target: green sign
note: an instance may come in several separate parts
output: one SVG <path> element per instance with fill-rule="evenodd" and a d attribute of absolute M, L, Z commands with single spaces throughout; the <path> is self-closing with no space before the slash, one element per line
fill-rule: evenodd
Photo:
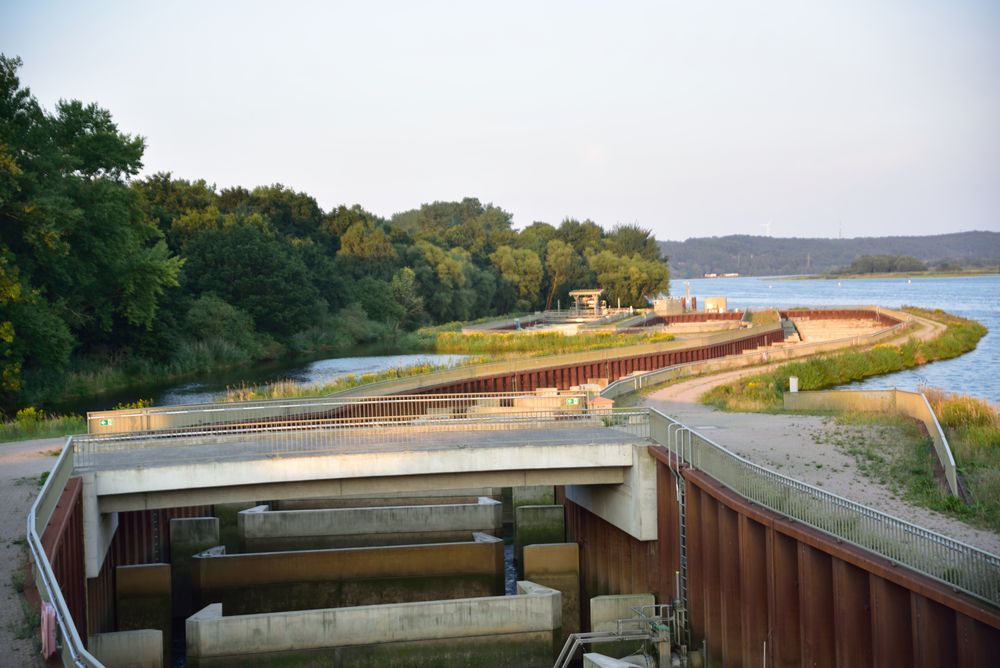
<path fill-rule="evenodd" d="M 99 419 L 99 425 L 102 426 L 110 426 L 113 424 L 113 420 L 109 418 Z"/>
<path fill-rule="evenodd" d="M 579 399 L 574 397 L 570 397 L 568 398 L 567 399 L 567 405 L 576 405 L 579 403 Z"/>

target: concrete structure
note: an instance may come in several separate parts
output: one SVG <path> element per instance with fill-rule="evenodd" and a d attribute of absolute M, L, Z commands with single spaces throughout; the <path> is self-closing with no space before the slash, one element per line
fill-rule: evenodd
<path fill-rule="evenodd" d="M 704 311 L 708 313 L 721 313 L 728 310 L 727 299 L 726 297 L 708 297 L 704 299 Z"/>
<path fill-rule="evenodd" d="M 627 594 L 597 596 L 590 599 L 590 619 L 591 631 L 597 632 L 615 631 L 619 629 L 618 621 L 636 619 L 642 617 L 635 611 L 646 606 L 653 606 L 655 602 L 654 594 L 648 593 L 625 593 Z M 629 642 L 603 643 L 595 643 L 594 648 L 602 653 L 619 658 L 631 654 L 641 647 L 641 641 L 631 641 Z M 651 608 L 647 608 L 645 616 L 653 616 L 654 612 Z"/>
<path fill-rule="evenodd" d="M 502 500 L 503 488 L 479 487 L 481 488 L 429 490 L 416 495 L 409 492 L 386 492 L 375 496 L 365 495 L 328 498 L 276 500 L 269 504 L 276 511 L 374 507 L 401 506 L 416 506 L 446 504 L 477 504 L 480 497 L 487 497 L 498 501 Z"/>
<path fill-rule="evenodd" d="M 169 664 L 172 623 L 172 590 L 171 569 L 169 564 L 147 564 L 117 567 L 115 580 L 118 631 L 152 630 L 160 630 L 162 642 L 161 653 L 165 663 Z"/>
<path fill-rule="evenodd" d="M 657 539 L 656 476 L 656 465 L 646 446 L 634 446 L 632 450 L 633 464 L 627 470 L 622 484 L 612 485 L 566 486 L 566 498 L 582 506 L 641 541 L 648 541 Z"/>
<path fill-rule="evenodd" d="M 574 310 L 581 311 L 593 311 L 596 316 L 601 312 L 601 302 L 600 298 L 604 289 L 578 289 L 569 292 L 569 296 L 574 302 Z"/>
<path fill-rule="evenodd" d="M 646 438 L 598 426 L 561 427 L 557 422 L 554 427 L 478 434 L 455 432 L 426 433 L 418 431 L 388 437 L 376 432 L 352 438 L 341 447 L 280 457 L 280 445 L 290 450 L 299 446 L 292 441 L 258 442 L 245 438 L 194 437 L 172 441 L 170 447 L 110 453 L 93 475 L 94 483 L 84 487 L 84 500 L 93 499 L 93 511 L 105 514 L 121 511 L 247 501 L 251 499 L 297 499 L 368 495 L 373 497 L 385 492 L 419 492 L 452 488 L 621 483 L 624 478 L 623 468 L 632 464 L 631 444 L 647 442 Z"/>
<path fill-rule="evenodd" d="M 502 595 L 504 590 L 503 540 L 483 534 L 476 534 L 464 542 L 436 544 L 228 555 L 211 549 L 195 557 L 192 577 L 194 594 L 200 606 L 221 602 L 228 613 L 237 615 L 447 599 Z"/>
<path fill-rule="evenodd" d="M 512 506 L 515 508 L 525 505 L 551 505 L 555 504 L 555 492 L 553 486 L 525 486 L 512 488 Z"/>
<path fill-rule="evenodd" d="M 165 640 L 160 630 L 131 630 L 91 635 L 88 643 L 91 653 L 108 668 L 160 668 L 165 665 L 162 649 Z"/>
<path fill-rule="evenodd" d="M 647 663 L 644 657 L 628 657 L 628 660 L 616 658 L 597 653 L 591 653 L 583 654 L 583 668 L 633 668 L 636 666 L 655 666 L 655 663 Z"/>
<path fill-rule="evenodd" d="M 514 552 L 518 573 L 522 575 L 524 566 L 523 549 L 528 545 L 544 543 L 560 543 L 565 541 L 565 528 L 563 507 L 559 505 L 546 505 L 542 506 L 521 506 L 514 509 Z"/>
<path fill-rule="evenodd" d="M 174 616 L 186 616 L 192 611 L 191 584 L 192 561 L 195 555 L 220 543 L 218 518 L 211 517 L 201 518 L 182 518 L 170 520 L 170 549 L 172 592 L 172 605 Z"/>
<path fill-rule="evenodd" d="M 523 570 L 525 579 L 550 588 L 559 590 L 562 595 L 562 643 L 571 634 L 581 631 L 580 618 L 580 570 L 579 547 L 577 543 L 560 543 L 556 544 L 540 544 L 528 545 L 523 548 Z"/>
<path fill-rule="evenodd" d="M 540 667 L 552 666 L 555 639 L 561 624 L 561 597 L 558 591 L 529 582 L 519 582 L 517 596 L 508 596 L 314 610 L 259 615 L 223 616 L 223 605 L 211 604 L 186 620 L 187 666 L 243 666 L 253 655 L 268 653 L 270 661 L 312 661 L 318 665 L 463 667 L 472 665 Z"/>
<path fill-rule="evenodd" d="M 465 539 L 474 531 L 498 536 L 502 529 L 501 502 L 481 496 L 476 504 L 444 504 L 434 505 L 345 508 L 287 511 L 269 511 L 267 506 L 259 506 L 240 512 L 238 516 L 239 533 L 242 550 L 252 552 L 284 550 L 448 542 Z"/>

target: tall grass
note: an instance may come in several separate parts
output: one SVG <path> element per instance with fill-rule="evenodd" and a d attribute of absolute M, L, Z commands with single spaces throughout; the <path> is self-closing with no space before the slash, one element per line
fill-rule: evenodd
<path fill-rule="evenodd" d="M 1000 531 L 1000 408 L 983 400 L 946 392 L 937 388 L 922 388 L 949 440 L 962 481 L 969 496 L 972 512 L 990 519 L 989 526 L 995 531 Z"/>
<path fill-rule="evenodd" d="M 945 324 L 947 329 L 931 341 L 919 341 L 912 339 L 901 345 L 881 344 L 865 351 L 848 351 L 821 356 L 782 365 L 772 371 L 748 376 L 714 388 L 702 395 L 701 401 L 724 410 L 780 410 L 789 377 L 798 376 L 801 390 L 819 390 L 921 365 L 933 361 L 952 358 L 973 349 L 988 330 L 977 322 L 939 311 L 906 308 L 911 312 Z"/>
<path fill-rule="evenodd" d="M 578 352 L 641 344 L 665 342 L 673 340 L 673 335 L 660 332 L 629 334 L 607 332 L 567 335 L 557 332 L 526 333 L 522 332 L 491 332 L 466 334 L 446 331 L 426 334 L 430 350 L 440 353 L 452 353 L 484 355 L 527 354 L 538 356 Z"/>
<path fill-rule="evenodd" d="M 82 433 L 86 431 L 86 420 L 80 415 L 47 415 L 42 411 L 32 407 L 27 407 L 18 411 L 14 419 L 0 422 L 0 442 L 48 438 Z"/>

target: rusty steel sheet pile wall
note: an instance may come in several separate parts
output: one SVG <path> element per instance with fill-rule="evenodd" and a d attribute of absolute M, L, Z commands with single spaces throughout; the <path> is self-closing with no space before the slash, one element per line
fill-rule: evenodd
<path fill-rule="evenodd" d="M 707 646 L 710 666 L 904 666 L 992 666 L 1000 643 L 1000 611 L 874 554 L 753 504 L 703 473 L 685 468 L 689 609 L 693 647 Z"/>
<path fill-rule="evenodd" d="M 117 630 L 115 580 L 116 567 L 122 566 L 169 562 L 170 548 L 169 526 L 171 519 L 212 516 L 212 506 L 195 506 L 191 507 L 141 511 L 123 512 L 118 514 L 118 525 L 98 577 L 87 580 L 87 625 L 89 634 L 110 632 Z"/>
<path fill-rule="evenodd" d="M 67 481 L 53 513 L 41 537 L 42 546 L 68 607 L 81 638 L 86 642 L 86 597 L 84 571 L 83 516 L 82 509 L 82 480 L 78 477 L 72 477 Z"/>
<path fill-rule="evenodd" d="M 712 313 L 701 312 L 658 316 L 649 318 L 641 323 L 635 325 L 636 328 L 685 323 L 698 323 L 716 321 L 737 321 L 743 319 L 743 313 L 736 311 L 728 311 L 730 312 Z"/>
<path fill-rule="evenodd" d="M 783 341 L 783 332 L 778 329 L 716 344 L 692 348 L 656 352 L 518 372 L 484 376 L 454 383 L 428 386 L 416 391 L 423 394 L 533 391 L 538 388 L 557 388 L 563 390 L 600 378 L 613 381 L 638 371 L 650 371 L 686 362 L 699 361 L 736 354 Z"/>

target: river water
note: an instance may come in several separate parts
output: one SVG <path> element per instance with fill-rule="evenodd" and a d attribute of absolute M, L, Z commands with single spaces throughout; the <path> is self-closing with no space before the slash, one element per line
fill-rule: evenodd
<path fill-rule="evenodd" d="M 729 308 L 788 307 L 824 307 L 858 305 L 876 305 L 894 308 L 906 305 L 940 309 L 979 321 L 990 330 L 975 350 L 952 360 L 942 361 L 852 384 L 851 388 L 880 389 L 884 388 L 915 389 L 924 384 L 987 399 L 1000 404 L 1000 274 L 968 277 L 843 279 L 835 280 L 785 280 L 774 278 L 689 279 L 691 294 L 701 301 L 706 297 L 727 296 Z M 683 279 L 671 282 L 671 295 L 683 295 L 685 288 Z"/>

